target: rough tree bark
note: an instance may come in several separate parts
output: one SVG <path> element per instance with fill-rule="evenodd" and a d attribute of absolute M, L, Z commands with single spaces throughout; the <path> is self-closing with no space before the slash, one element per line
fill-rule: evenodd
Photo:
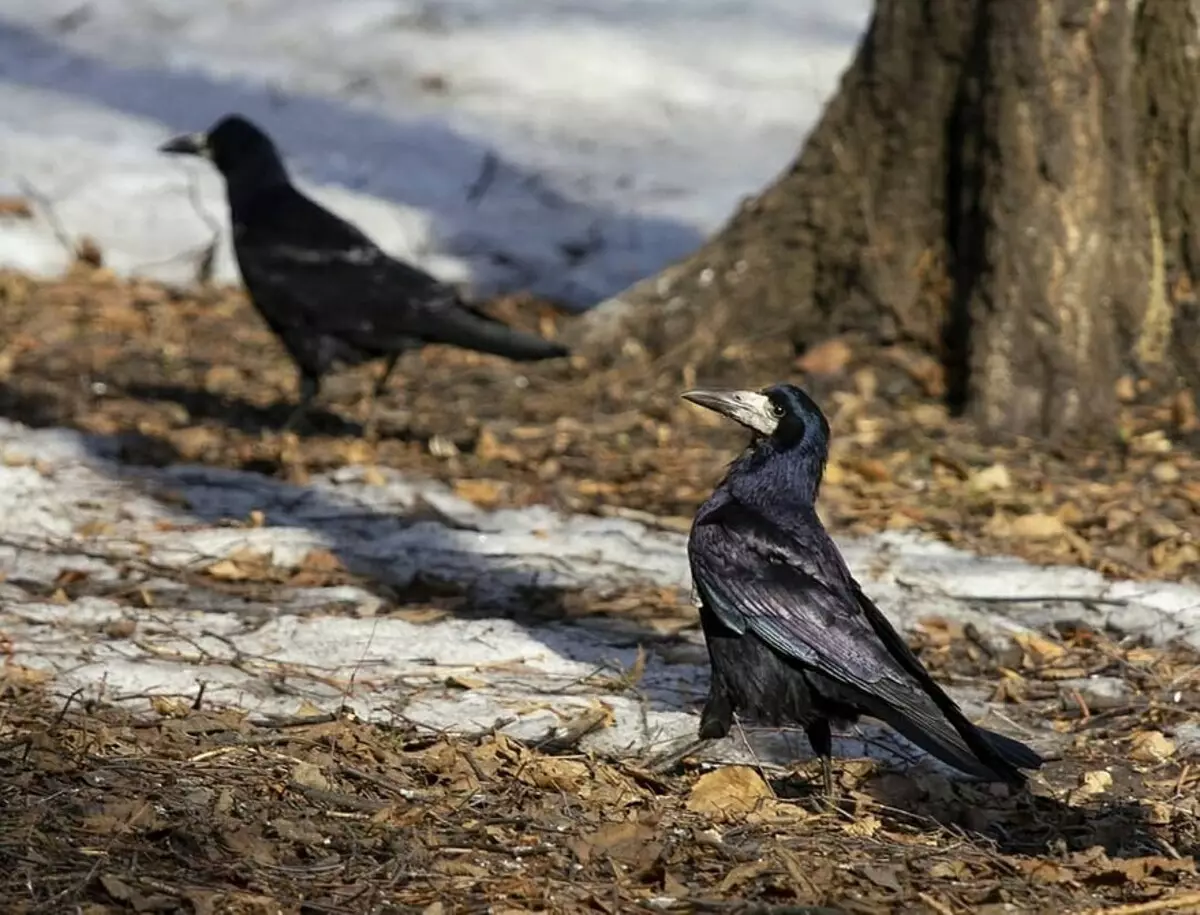
<path fill-rule="evenodd" d="M 700 367 L 729 342 L 770 339 L 803 348 L 830 336 L 848 334 L 920 347 L 944 362 L 953 404 L 966 407 L 985 430 L 1040 435 L 1108 429 L 1112 423 L 1115 380 L 1127 371 L 1179 378 L 1200 392 L 1200 316 L 1187 290 L 1200 268 L 1200 185 L 1189 171 L 1200 155 L 1200 0 L 876 0 L 874 15 L 853 62 L 799 156 L 771 187 L 741 208 L 721 232 L 692 256 L 601 306 L 582 321 L 583 344 L 596 354 L 631 335 L 654 354 L 684 352 Z"/>

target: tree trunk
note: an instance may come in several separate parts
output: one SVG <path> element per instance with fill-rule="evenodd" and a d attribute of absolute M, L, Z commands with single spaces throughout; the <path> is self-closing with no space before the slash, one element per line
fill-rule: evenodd
<path fill-rule="evenodd" d="M 985 430 L 1042 436 L 1111 428 L 1115 382 L 1125 372 L 1178 375 L 1200 391 L 1200 316 L 1187 290 L 1200 267 L 1200 186 L 1187 167 L 1200 159 L 1200 0 L 880 0 L 853 63 L 796 161 L 770 188 L 743 206 L 722 231 L 698 252 L 585 316 L 580 334 L 586 349 L 599 354 L 632 335 L 653 354 L 682 354 L 702 371 L 732 342 L 804 348 L 825 338 L 843 334 L 919 347 L 944 363 L 953 405 L 966 407 Z"/>

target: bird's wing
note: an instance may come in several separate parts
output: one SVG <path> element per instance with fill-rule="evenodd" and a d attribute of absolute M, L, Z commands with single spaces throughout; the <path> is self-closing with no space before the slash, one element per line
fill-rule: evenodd
<path fill-rule="evenodd" d="M 767 522 L 735 505 L 697 525 L 692 535 L 691 560 L 700 596 L 726 625 L 740 633 L 751 631 L 781 653 L 848 685 L 870 692 L 891 682 L 911 692 L 913 678 L 876 633 L 854 594 L 822 582 L 797 545 Z"/>
<path fill-rule="evenodd" d="M 394 259 L 369 242 L 355 247 L 322 248 L 283 242 L 257 240 L 238 248 L 239 266 L 252 295 L 284 299 L 303 322 L 326 333 L 349 338 L 365 346 L 386 343 L 390 338 L 421 337 L 419 331 L 428 321 L 426 316 L 452 307 L 457 300 L 456 292 L 422 271 Z"/>
<path fill-rule="evenodd" d="M 450 344 L 517 359 L 542 359 L 564 355 L 567 351 L 558 344 L 516 330 L 463 303 L 456 290 L 422 270 L 386 254 L 361 231 L 288 185 L 276 190 L 236 212 L 234 243 L 241 272 L 258 307 L 278 326 L 299 326 L 374 353 L 407 347 L 415 341 Z"/>
<path fill-rule="evenodd" d="M 836 550 L 831 541 L 811 544 L 808 549 L 761 517 L 730 502 L 725 510 L 712 514 L 694 528 L 689 552 L 698 595 L 726 626 L 739 633 L 752 632 L 775 650 L 830 680 L 838 693 L 829 697 L 845 702 L 887 722 L 926 749 L 966 771 L 984 775 L 1011 774 L 990 745 L 925 670 L 884 616 L 846 574 L 844 582 L 828 581 L 823 574 L 822 550 Z M 812 537 L 829 540 L 823 530 L 816 529 Z"/>
<path fill-rule="evenodd" d="M 567 354 L 561 345 L 512 328 L 463 302 L 454 289 L 420 270 L 391 257 L 373 245 L 349 249 L 317 249 L 280 243 L 260 244 L 239 250 L 239 263 L 251 293 L 258 299 L 285 300 L 293 311 L 299 311 L 301 323 L 365 349 L 380 351 L 415 341 L 455 345 L 520 360 L 550 358 Z M 297 314 L 282 318 L 296 322 Z"/>

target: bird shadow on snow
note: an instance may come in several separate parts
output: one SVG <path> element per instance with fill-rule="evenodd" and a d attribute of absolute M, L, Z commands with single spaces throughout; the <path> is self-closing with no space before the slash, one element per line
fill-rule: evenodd
<path fill-rule="evenodd" d="M 365 193 L 429 213 L 435 221 L 435 233 L 447 251 L 470 260 L 476 278 L 506 289 L 527 288 L 586 308 L 697 247 L 703 238 L 697 230 L 669 218 L 617 211 L 603 204 L 567 198 L 533 174 L 501 159 L 496 152 L 429 115 L 400 121 L 344 102 L 189 71 L 118 65 L 80 53 L 41 34 L 0 19 L 0 79 L 31 88 L 54 91 L 130 115 L 156 120 L 175 133 L 202 131 L 223 115 L 235 111 L 261 123 L 278 142 L 289 163 L 306 179 Z M 552 262 L 534 266 L 504 243 L 522 234 L 514 222 L 513 206 L 489 206 L 492 195 L 517 203 L 531 231 L 561 230 Z M 597 271 L 591 267 L 591 252 L 606 254 L 620 267 Z M 476 183 L 491 188 L 473 202 L 470 191 Z"/>
<path fill-rule="evenodd" d="M 461 513 L 415 491 L 399 492 L 387 486 L 296 485 L 253 473 L 181 464 L 171 444 L 162 439 L 150 444 L 162 468 L 121 464 L 125 438 L 83 434 L 82 440 L 93 467 L 167 506 L 182 522 L 199 521 L 211 529 L 261 510 L 265 526 L 311 534 L 313 547 L 328 548 L 365 587 L 395 608 L 427 606 L 449 597 L 453 618 L 516 625 L 552 654 L 618 680 L 638 665 L 639 651 L 645 650 L 645 668 L 633 688 L 646 709 L 696 714 L 707 686 L 707 658 L 701 641 L 692 634 L 665 635 L 626 617 L 571 619 L 581 588 L 590 583 L 605 587 L 603 576 L 589 583 L 587 563 L 604 551 L 587 542 L 588 528 L 550 530 L 547 544 L 557 535 L 585 541 L 558 565 L 533 551 L 472 549 L 469 541 L 553 526 L 553 515 Z M 1164 853 L 1147 822 L 1147 807 L 1099 798 L 1080 807 L 1023 792 L 996 794 L 990 786 L 965 784 L 946 777 L 946 770 L 884 728 L 864 722 L 855 732 L 834 737 L 835 767 L 867 756 L 885 765 L 854 786 L 879 804 L 878 816 L 899 831 L 942 829 L 985 840 L 1007 854 L 1046 854 L 1102 846 L 1112 858 Z M 752 760 L 789 767 L 812 759 L 807 739 L 798 730 L 736 729 L 728 741 L 735 750 L 748 749 Z M 636 531 L 629 523 L 604 519 L 606 529 L 628 537 L 631 551 L 664 574 L 662 556 L 680 550 L 679 538 Z M 811 771 L 774 780 L 773 787 L 780 797 L 805 798 L 817 793 Z M 51 399 L 24 395 L 22 418 L 56 426 Z M 188 595 L 190 606 L 238 614 L 239 602 L 213 594 Z M 1047 764 L 1052 784 L 1078 778 L 1068 759 Z M 447 645 L 414 645 L 413 656 L 429 653 L 440 663 L 455 663 Z M 573 581 L 556 574 L 569 563 L 577 564 Z M 13 400 L 12 389 L 0 393 L 0 403 Z"/>

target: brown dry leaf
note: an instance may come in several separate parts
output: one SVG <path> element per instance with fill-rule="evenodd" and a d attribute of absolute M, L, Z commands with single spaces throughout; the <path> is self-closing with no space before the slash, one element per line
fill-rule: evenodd
<path fill-rule="evenodd" d="M 91 520 L 81 524 L 75 529 L 75 533 L 79 536 L 85 538 L 102 537 L 112 532 L 114 528 L 112 524 L 108 522 L 97 520 Z"/>
<path fill-rule="evenodd" d="M 1196 875 L 1195 860 L 1190 856 L 1176 859 L 1159 856 L 1147 856 L 1135 858 L 1104 860 L 1096 873 L 1088 877 L 1089 882 L 1112 882 L 1114 877 L 1136 884 L 1161 874 Z"/>
<path fill-rule="evenodd" d="M 161 717 L 173 719 L 184 719 L 191 713 L 191 706 L 189 702 L 176 697 L 152 696 L 150 700 L 151 707 Z"/>
<path fill-rule="evenodd" d="M 963 625 L 953 622 L 941 617 L 924 617 L 917 621 L 917 629 L 931 648 L 940 648 L 949 646 L 963 637 Z"/>
<path fill-rule="evenodd" d="M 848 463 L 849 467 L 866 481 L 876 483 L 888 482 L 891 478 L 891 472 L 885 463 L 879 459 L 865 458 Z"/>
<path fill-rule="evenodd" d="M 0 670 L 0 679 L 10 685 L 25 688 L 34 687 L 47 682 L 52 678 L 52 673 L 47 670 L 33 668 L 10 662 L 6 662 Z"/>
<path fill-rule="evenodd" d="M 104 874 L 98 878 L 104 889 L 115 901 L 129 903 L 133 906 L 135 911 L 144 911 L 145 897 L 134 887 L 111 874 Z"/>
<path fill-rule="evenodd" d="M 1156 482 L 1167 484 L 1171 484 L 1176 482 L 1182 477 L 1182 472 L 1176 464 L 1168 462 L 1160 462 L 1151 469 L 1151 475 Z"/>
<path fill-rule="evenodd" d="M 1162 454 L 1171 451 L 1173 445 L 1162 430 L 1153 430 L 1144 434 L 1134 437 L 1130 443 L 1131 452 L 1142 454 Z"/>
<path fill-rule="evenodd" d="M 474 677 L 459 675 L 450 675 L 446 677 L 444 682 L 447 687 L 468 690 L 482 688 L 488 686 L 487 681 Z"/>
<path fill-rule="evenodd" d="M 300 761 L 293 768 L 291 772 L 291 780 L 302 786 L 319 790 L 326 790 L 330 789 L 330 783 L 318 766 L 306 761 Z"/>
<path fill-rule="evenodd" d="M 239 581 L 244 580 L 250 576 L 239 564 L 228 559 L 222 559 L 207 567 L 204 571 L 211 577 L 225 581 Z"/>
<path fill-rule="evenodd" d="M 305 699 L 301 701 L 294 714 L 298 718 L 309 718 L 313 717 L 324 716 L 325 712 L 309 700 Z"/>
<path fill-rule="evenodd" d="M 425 625 L 439 621 L 449 616 L 449 610 L 435 607 L 419 607 L 417 608 L 407 608 L 396 610 L 390 615 L 394 617 L 416 625 Z"/>
<path fill-rule="evenodd" d="M 1036 633 L 1017 633 L 1012 636 L 1015 643 L 1040 663 L 1052 662 L 1063 658 L 1066 654 L 1066 649 L 1061 645 Z"/>
<path fill-rule="evenodd" d="M 365 467 L 362 473 L 361 479 L 364 485 L 375 487 L 386 485 L 387 478 L 381 470 L 374 465 Z"/>
<path fill-rule="evenodd" d="M 591 732 L 612 726 L 615 720 L 612 708 L 605 703 L 593 698 L 587 707 L 567 713 L 558 712 L 562 722 L 556 730 L 556 742 L 569 738 L 577 741 Z"/>
<path fill-rule="evenodd" d="M 132 636 L 136 630 L 137 624 L 136 620 L 126 617 L 109 621 L 104 627 L 103 631 L 106 637 L 114 639 L 123 639 Z M 144 605 L 148 606 L 150 605 L 143 600 Z"/>
<path fill-rule="evenodd" d="M 1072 872 L 1048 859 L 1040 858 L 1027 859 L 1023 858 L 1013 861 L 1031 882 L 1044 885 L 1064 883 L 1072 880 L 1074 876 Z"/>
<path fill-rule="evenodd" d="M 103 253 L 96 240 L 89 236 L 82 236 L 76 244 L 75 257 L 77 262 L 94 268 L 101 268 L 103 264 Z"/>
<path fill-rule="evenodd" d="M 574 792 L 591 777 L 591 771 L 587 764 L 579 760 L 555 757 L 535 757 L 519 770 L 518 779 L 525 783 L 544 790 Z"/>
<path fill-rule="evenodd" d="M 454 482 L 454 491 L 456 495 L 467 501 L 484 508 L 490 508 L 495 506 L 503 499 L 504 485 L 494 480 L 480 479 L 459 479 Z"/>
<path fill-rule="evenodd" d="M 214 891 L 195 889 L 186 889 L 181 892 L 181 898 L 187 901 L 191 907 L 191 915 L 215 915 L 216 911 L 215 904 L 225 895 Z"/>
<path fill-rule="evenodd" d="M 957 860 L 937 862 L 930 868 L 929 875 L 934 879 L 963 880 L 971 879 L 973 874 L 969 866 L 963 860 Z"/>
<path fill-rule="evenodd" d="M 1113 777 L 1107 770 L 1092 770 L 1080 774 L 1078 787 L 1069 792 L 1067 798 L 1068 805 L 1076 806 L 1090 798 L 1105 792 L 1113 786 Z"/>
<path fill-rule="evenodd" d="M 340 558 L 330 550 L 324 549 L 314 549 L 306 553 L 300 563 L 299 568 L 303 570 L 309 570 L 315 572 L 342 572 L 346 569 Z"/>
<path fill-rule="evenodd" d="M 289 580 L 290 585 L 297 587 L 317 587 L 326 585 L 339 579 L 347 571 L 340 558 L 330 551 L 323 549 L 313 549 L 306 554 Z"/>
<path fill-rule="evenodd" d="M 1016 517 L 1009 522 L 1008 536 L 1013 538 L 1037 542 L 1055 539 L 1065 535 L 1067 528 L 1063 521 L 1055 515 L 1043 513 L 1033 513 Z"/>
<path fill-rule="evenodd" d="M 693 785 L 687 800 L 687 808 L 693 812 L 709 816 L 718 821 L 744 818 L 766 800 L 774 797 L 771 789 L 756 770 L 747 766 L 729 765 L 704 774 Z"/>
<path fill-rule="evenodd" d="M 525 458 L 520 450 L 514 446 L 501 444 L 499 440 L 490 428 L 485 427 L 480 432 L 476 440 L 474 452 L 482 461 L 500 461 L 512 464 L 521 464 Z"/>
<path fill-rule="evenodd" d="M 1003 464 L 998 463 L 973 473 L 968 479 L 968 486 L 972 492 L 983 493 L 1008 489 L 1012 487 L 1012 479 L 1008 468 Z"/>
<path fill-rule="evenodd" d="M 887 866 L 877 865 L 862 865 L 858 869 L 867 879 L 877 886 L 897 892 L 903 892 L 901 877 L 902 872 L 899 866 L 891 865 Z"/>
<path fill-rule="evenodd" d="M 1135 380 L 1130 375 L 1124 375 L 1116 380 L 1114 387 L 1114 392 L 1117 399 L 1122 403 L 1131 403 L 1137 398 L 1137 390 Z"/>
<path fill-rule="evenodd" d="M 1168 541 L 1164 541 L 1155 545 L 1150 552 L 1151 565 L 1162 577 L 1173 577 L 1183 568 L 1200 561 L 1200 546 L 1191 542 L 1178 543 Z"/>
<path fill-rule="evenodd" d="M 1148 824 L 1158 826 L 1168 826 L 1173 822 L 1175 815 L 1175 809 L 1169 804 L 1158 801 L 1150 801 L 1142 800 L 1141 804 Z"/>
<path fill-rule="evenodd" d="M 273 866 L 277 863 L 274 850 L 274 842 L 266 840 L 255 830 L 248 826 L 240 826 L 223 831 L 221 835 L 221 841 L 228 849 L 239 857 L 244 858 L 264 866 Z"/>
<path fill-rule="evenodd" d="M 211 577 L 225 581 L 241 581 L 265 575 L 272 567 L 270 553 L 260 552 L 244 547 L 233 552 L 205 568 L 204 572 Z"/>
<path fill-rule="evenodd" d="M 797 803 L 784 802 L 773 798 L 767 798 L 755 809 L 746 816 L 746 823 L 751 824 L 772 827 L 790 827 L 812 818 L 813 814 Z"/>
<path fill-rule="evenodd" d="M 1200 418 L 1198 418 L 1197 397 L 1189 390 L 1180 390 L 1172 400 L 1172 420 L 1181 432 L 1189 433 L 1200 427 Z"/>
<path fill-rule="evenodd" d="M 204 375 L 203 384 L 205 389 L 216 392 L 235 389 L 243 381 L 243 373 L 238 367 L 224 364 L 210 366 Z"/>
<path fill-rule="evenodd" d="M 282 907 L 278 901 L 270 896 L 238 892 L 222 893 L 222 906 L 220 910 L 222 914 L 237 915 L 279 915 L 287 910 Z"/>
<path fill-rule="evenodd" d="M 767 861 L 762 859 L 736 865 L 725 876 L 717 887 L 719 893 L 725 894 L 771 870 L 773 866 Z"/>
<path fill-rule="evenodd" d="M 867 838 L 874 836 L 882 827 L 882 821 L 872 814 L 865 814 L 857 817 L 852 821 L 841 825 L 842 831 L 851 836 Z"/>
<path fill-rule="evenodd" d="M 853 354 L 851 347 L 844 339 L 834 337 L 824 341 L 806 350 L 795 362 L 796 368 L 808 374 L 819 375 L 832 375 L 843 371 L 850 361 Z"/>
<path fill-rule="evenodd" d="M 644 821 L 608 823 L 595 831 L 570 841 L 568 846 L 582 865 L 598 857 L 604 856 L 621 863 L 644 867 L 651 865 L 661 854 L 662 844 L 656 840 L 658 830 Z"/>
<path fill-rule="evenodd" d="M 1163 762 L 1175 754 L 1176 747 L 1175 742 L 1160 732 L 1153 731 L 1140 731 L 1134 734 L 1131 740 L 1130 757 L 1140 762 L 1155 763 Z"/>
<path fill-rule="evenodd" d="M 131 830 L 151 830 L 157 828 L 160 822 L 152 805 L 144 800 L 136 799 L 124 799 L 107 802 L 101 811 L 84 817 L 82 821 L 83 827 L 89 832 L 106 835 L 121 834 Z"/>
<path fill-rule="evenodd" d="M 456 856 L 452 858 L 442 859 L 434 862 L 432 870 L 451 877 L 463 877 L 479 879 L 487 877 L 488 873 L 486 869 Z"/>
<path fill-rule="evenodd" d="M 0 199 L 0 218 L 19 219 L 31 219 L 34 215 L 32 207 L 25 198 L 8 195 L 2 195 Z"/>
<path fill-rule="evenodd" d="M 592 479 L 582 479 L 576 482 L 576 489 L 580 494 L 585 496 L 616 495 L 620 491 L 619 486 L 614 483 Z"/>

